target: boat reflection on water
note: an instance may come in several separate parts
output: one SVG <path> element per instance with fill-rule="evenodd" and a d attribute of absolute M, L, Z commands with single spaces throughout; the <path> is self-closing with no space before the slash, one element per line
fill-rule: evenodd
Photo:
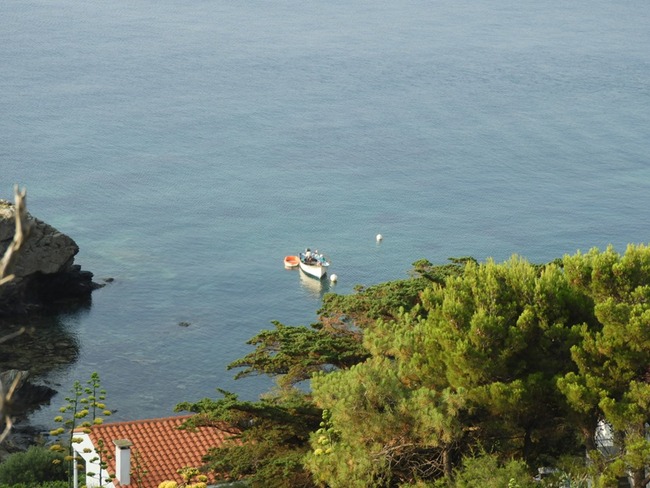
<path fill-rule="evenodd" d="M 303 288 L 309 292 L 309 294 L 320 298 L 326 293 L 330 292 L 330 281 L 326 278 L 320 280 L 311 276 L 307 274 L 303 271 L 299 269 L 300 281 Z"/>

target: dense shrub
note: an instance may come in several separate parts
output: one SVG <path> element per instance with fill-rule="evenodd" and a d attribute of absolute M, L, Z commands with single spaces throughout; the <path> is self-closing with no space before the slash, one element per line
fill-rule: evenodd
<path fill-rule="evenodd" d="M 54 481 L 67 480 L 67 474 L 62 456 L 43 447 L 32 446 L 25 452 L 14 453 L 7 458 L 0 466 L 0 483 L 9 484 L 10 486 L 22 483 L 27 483 L 30 487 L 34 487 L 36 483 L 40 483 Z"/>
<path fill-rule="evenodd" d="M 68 481 L 50 481 L 36 484 L 32 483 L 28 483 L 8 484 L 0 483 L 0 488 L 68 488 L 69 486 Z"/>
<path fill-rule="evenodd" d="M 455 488 L 504 488 L 508 487 L 519 488 L 532 488 L 538 485 L 534 482 L 533 478 L 529 473 L 525 462 L 518 460 L 512 460 L 504 464 L 500 463 L 495 455 L 485 453 L 477 457 L 465 457 L 462 468 L 456 471 Z"/>

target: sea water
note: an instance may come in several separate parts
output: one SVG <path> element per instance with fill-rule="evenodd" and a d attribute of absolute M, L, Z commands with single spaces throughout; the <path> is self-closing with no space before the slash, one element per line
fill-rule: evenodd
<path fill-rule="evenodd" d="M 352 293 L 356 284 L 369 285 L 406 277 L 413 262 L 424 257 L 437 264 L 457 255 L 502 261 L 516 253 L 536 263 L 610 244 L 622 253 L 628 243 L 647 243 L 650 206 L 650 10 L 644 0 L 513 1 L 306 1 L 138 0 L 126 2 L 84 2 L 72 0 L 8 0 L 0 3 L 0 196 L 11 200 L 14 182 L 28 189 L 28 211 L 75 239 L 81 249 L 75 262 L 95 274 L 96 281 L 115 280 L 94 293 L 91 308 L 59 317 L 58 326 L 79 343 L 79 359 L 35 379 L 63 391 L 98 370 L 117 420 L 167 416 L 178 402 L 217 396 L 216 387 L 236 391 L 249 400 L 274 386 L 270 378 L 234 379 L 226 365 L 253 350 L 246 341 L 276 320 L 291 326 L 315 323 L 323 292 Z M 283 258 L 309 246 L 329 255 L 338 283 L 318 282 L 283 267 Z M 60 394 L 32 417 L 35 423 L 49 424 L 66 395 Z"/>

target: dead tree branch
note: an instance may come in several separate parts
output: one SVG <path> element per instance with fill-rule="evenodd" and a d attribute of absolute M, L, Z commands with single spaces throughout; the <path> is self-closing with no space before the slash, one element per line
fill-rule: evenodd
<path fill-rule="evenodd" d="M 30 226 L 27 221 L 26 200 L 26 189 L 19 191 L 18 185 L 14 185 L 15 207 L 14 211 L 15 225 L 15 231 L 13 239 L 6 250 L 0 262 L 0 286 L 12 280 L 15 276 L 10 271 L 22 246 L 23 246 L 30 232 Z M 4 429 L 0 434 L 0 443 L 2 443 L 9 433 L 12 427 L 12 420 L 8 412 L 8 406 L 17 387 L 20 383 L 22 375 L 20 371 L 15 377 L 11 385 L 7 388 L 0 382 L 0 414 L 4 420 Z M 4 342 L 13 338 L 23 333 L 26 329 L 23 327 L 17 331 L 4 337 L 0 338 L 0 342 Z"/>
<path fill-rule="evenodd" d="M 15 200 L 15 233 L 12 241 L 6 250 L 4 255 L 0 262 L 0 285 L 1 285 L 13 279 L 14 275 L 9 273 L 14 263 L 20 249 L 25 242 L 29 234 L 30 227 L 27 221 L 26 200 L 26 188 L 20 192 L 16 184 L 14 188 Z"/>

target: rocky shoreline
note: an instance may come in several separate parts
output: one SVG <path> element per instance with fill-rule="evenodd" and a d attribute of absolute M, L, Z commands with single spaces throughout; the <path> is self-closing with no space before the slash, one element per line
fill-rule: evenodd
<path fill-rule="evenodd" d="M 12 261 L 8 272 L 15 276 L 12 280 L 0 285 L 0 393 L 4 398 L 12 390 L 11 399 L 2 403 L 0 429 L 4 429 L 5 417 L 12 418 L 14 425 L 10 434 L 0 446 L 0 461 L 11 453 L 27 449 L 31 445 L 38 442 L 42 433 L 27 422 L 29 414 L 48 403 L 57 391 L 38 381 L 38 377 L 48 372 L 73 363 L 78 358 L 79 346 L 57 319 L 58 313 L 90 307 L 92 292 L 105 285 L 93 282 L 93 273 L 84 270 L 73 261 L 80 249 L 73 239 L 46 223 L 26 213 L 23 225 L 29 230 L 22 245 Z M 16 230 L 16 207 L 11 202 L 0 199 L 0 258 L 12 244 Z"/>
<path fill-rule="evenodd" d="M 74 264 L 74 257 L 79 251 L 79 247 L 73 239 L 44 222 L 27 213 L 26 220 L 30 230 L 27 238 L 16 258 L 11 271 L 16 276 L 10 282 L 0 286 L 0 316 L 9 316 L 54 310 L 57 306 L 70 302 L 89 300 L 92 292 L 103 285 L 94 282 L 92 272 L 83 271 L 80 266 Z M 0 199 L 0 256 L 4 254 L 11 243 L 15 232 L 15 207 L 12 203 Z"/>

